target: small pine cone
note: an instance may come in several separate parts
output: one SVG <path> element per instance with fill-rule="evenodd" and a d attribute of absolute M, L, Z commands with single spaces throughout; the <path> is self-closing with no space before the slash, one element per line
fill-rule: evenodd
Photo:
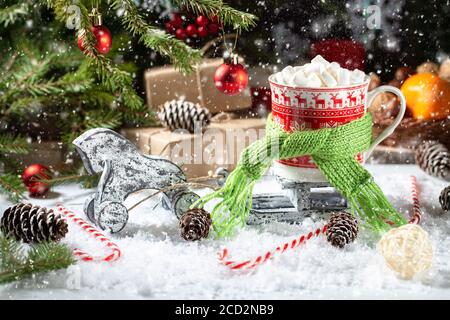
<path fill-rule="evenodd" d="M 211 115 L 208 109 L 202 107 L 198 104 L 186 101 L 179 99 L 181 100 L 174 100 L 166 102 L 159 113 L 158 116 L 163 126 L 169 128 L 170 130 L 183 129 L 187 130 L 191 133 L 193 133 L 196 126 L 201 128 L 204 131 L 209 124 L 211 119 Z"/>
<path fill-rule="evenodd" d="M 442 144 L 436 141 L 425 141 L 417 147 L 415 154 L 416 164 L 429 175 L 448 180 L 450 179 L 450 153 L 448 149 Z"/>
<path fill-rule="evenodd" d="M 439 197 L 439 201 L 442 209 L 445 211 L 450 211 L 450 186 L 448 186 L 442 190 Z"/>
<path fill-rule="evenodd" d="M 194 241 L 199 240 L 208 236 L 210 228 L 212 221 L 209 213 L 203 209 L 199 208 L 191 209 L 184 213 L 180 219 L 180 223 L 181 233 L 182 238 L 188 241 Z"/>
<path fill-rule="evenodd" d="M 349 213 L 345 212 L 339 212 L 337 213 L 333 213 L 328 221 L 328 225 L 326 233 L 327 239 L 333 246 L 337 247 L 342 248 L 346 245 L 352 242 L 356 239 L 358 231 L 358 223 L 356 219 Z"/>
<path fill-rule="evenodd" d="M 53 210 L 30 204 L 20 203 L 6 209 L 0 221 L 0 229 L 5 236 L 13 236 L 16 240 L 25 242 L 26 243 L 37 243 L 54 241 L 58 241 L 63 238 L 68 231 L 68 226 L 64 217 L 59 214 L 55 214 Z"/>

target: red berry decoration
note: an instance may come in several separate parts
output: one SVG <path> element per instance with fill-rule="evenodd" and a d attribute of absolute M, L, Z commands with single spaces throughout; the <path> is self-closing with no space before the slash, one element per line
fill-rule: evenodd
<path fill-rule="evenodd" d="M 213 23 L 217 24 L 219 23 L 219 19 L 217 15 L 215 15 L 211 17 L 210 21 Z"/>
<path fill-rule="evenodd" d="M 40 164 L 34 164 L 27 167 L 23 172 L 22 176 L 22 180 L 25 185 L 28 189 L 30 196 L 35 197 L 40 197 L 45 196 L 48 192 L 50 188 L 49 184 L 39 181 L 47 178 L 47 180 L 51 178 L 51 174 L 50 170 L 46 167 Z"/>
<path fill-rule="evenodd" d="M 175 35 L 177 39 L 181 40 L 185 40 L 187 36 L 185 30 L 181 28 L 180 28 L 176 30 Z"/>
<path fill-rule="evenodd" d="M 166 31 L 169 33 L 174 33 L 176 29 L 172 22 L 170 21 L 168 22 L 166 22 L 165 25 Z"/>
<path fill-rule="evenodd" d="M 237 62 L 237 58 L 236 55 L 232 61 L 227 61 L 217 68 L 215 72 L 214 79 L 214 83 L 218 90 L 228 95 L 235 95 L 240 93 L 247 86 L 248 82 L 248 73 L 244 66 Z"/>
<path fill-rule="evenodd" d="M 96 44 L 95 48 L 99 53 L 104 55 L 108 53 L 112 46 L 112 36 L 109 30 L 106 26 L 102 25 L 102 17 L 100 13 L 95 9 L 93 9 L 92 13 L 89 15 L 93 22 L 93 26 L 91 31 L 96 39 Z M 85 36 L 85 31 L 82 31 L 78 37 L 78 48 L 84 53 L 86 49 L 83 45 L 83 41 Z"/>
<path fill-rule="evenodd" d="M 191 37 L 197 36 L 198 30 L 197 31 L 197 26 L 194 24 L 189 24 L 186 28 L 186 34 Z"/>
<path fill-rule="evenodd" d="M 202 15 L 201 15 L 196 18 L 196 22 L 198 26 L 205 26 L 207 25 L 209 21 L 207 17 Z"/>
<path fill-rule="evenodd" d="M 207 29 L 209 33 L 213 35 L 218 33 L 220 29 L 219 25 L 215 23 L 210 23 L 209 25 L 208 23 Z"/>
<path fill-rule="evenodd" d="M 173 27 L 176 29 L 181 27 L 183 23 L 183 20 L 180 14 L 178 13 L 174 13 L 171 20 L 170 21 Z"/>
<path fill-rule="evenodd" d="M 197 30 L 198 32 L 198 36 L 202 38 L 206 37 L 208 35 L 208 31 L 206 26 L 200 26 L 200 28 L 199 26 Z"/>

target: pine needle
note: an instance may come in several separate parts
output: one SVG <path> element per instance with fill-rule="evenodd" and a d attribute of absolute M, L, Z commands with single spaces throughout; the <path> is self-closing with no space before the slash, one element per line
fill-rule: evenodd
<path fill-rule="evenodd" d="M 6 195 L 11 202 L 17 202 L 22 199 L 23 195 L 26 191 L 26 187 L 23 184 L 21 180 L 17 175 L 11 174 L 5 174 L 1 176 L 0 177 L 0 193 L 2 193 Z"/>
<path fill-rule="evenodd" d="M 0 25 L 3 25 L 3 27 L 7 27 L 10 25 L 23 18 L 29 14 L 29 5 L 28 1 L 26 1 L 19 4 L 12 5 L 5 8 L 0 9 Z"/>
<path fill-rule="evenodd" d="M 6 237 L 0 233 L 0 284 L 21 280 L 37 273 L 42 273 L 66 268 L 75 262 L 72 250 L 64 244 L 51 242 L 34 245 L 29 250 L 25 250 L 25 245 L 20 243 L 13 239 Z"/>
<path fill-rule="evenodd" d="M 26 154 L 28 153 L 29 145 L 27 141 L 24 137 L 12 135 L 13 134 L 0 134 L 0 153 Z"/>
<path fill-rule="evenodd" d="M 187 8 L 187 9 L 196 13 L 206 15 L 211 18 L 216 16 L 220 22 L 227 26 L 232 26 L 236 30 L 248 30 L 256 25 L 257 17 L 252 14 L 240 11 L 231 7 L 227 5 L 221 0 L 173 0 L 178 6 Z"/>

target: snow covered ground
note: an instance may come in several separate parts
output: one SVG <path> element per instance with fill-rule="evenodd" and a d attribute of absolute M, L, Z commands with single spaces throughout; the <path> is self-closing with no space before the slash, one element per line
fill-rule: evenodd
<path fill-rule="evenodd" d="M 120 234 L 111 236 L 123 251 L 123 258 L 113 264 L 80 262 L 66 270 L 54 272 L 16 283 L 0 286 L 0 298 L 5 299 L 208 299 L 307 299 L 356 299 L 360 298 L 395 299 L 423 298 L 428 299 L 450 298 L 450 214 L 443 214 L 438 203 L 439 193 L 446 183 L 425 175 L 414 166 L 400 165 L 370 165 L 369 169 L 395 206 L 405 214 L 411 208 L 409 175 L 416 174 L 421 191 L 421 201 L 424 214 L 423 226 L 429 233 L 433 241 L 435 250 L 434 265 L 430 271 L 411 281 L 399 280 L 385 265 L 376 248 L 376 240 L 366 231 L 361 232 L 356 242 L 343 250 L 338 250 L 327 244 L 324 237 L 317 238 L 291 252 L 278 257 L 267 264 L 250 273 L 233 272 L 218 264 L 217 253 L 223 246 L 227 246 L 233 258 L 250 258 L 312 229 L 317 224 L 307 220 L 301 225 L 291 225 L 280 223 L 248 227 L 240 232 L 231 240 L 218 241 L 209 239 L 201 242 L 189 243 L 180 238 L 177 219 L 159 207 L 153 210 L 155 202 L 147 202 L 131 213 L 129 224 Z M 58 196 L 52 199 L 31 201 L 36 204 L 52 206 L 59 202 L 83 216 L 82 207 L 85 197 L 92 192 L 73 185 L 57 187 Z M 76 226 L 70 223 L 70 231 L 64 241 L 72 247 L 79 247 L 93 254 L 102 254 L 104 249 Z M 141 192 L 126 201 L 130 205 L 145 194 Z M 1 198 L 0 213 L 11 204 Z M 268 185 L 258 185 L 259 190 L 268 190 Z"/>

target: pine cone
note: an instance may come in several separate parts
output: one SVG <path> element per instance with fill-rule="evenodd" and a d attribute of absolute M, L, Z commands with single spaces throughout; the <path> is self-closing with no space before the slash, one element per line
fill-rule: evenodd
<path fill-rule="evenodd" d="M 180 220 L 181 235 L 183 239 L 190 241 L 194 241 L 199 240 L 208 236 L 210 227 L 212 221 L 209 213 L 203 209 L 199 208 L 195 208 L 189 210 L 183 214 Z"/>
<path fill-rule="evenodd" d="M 436 177 L 448 180 L 450 179 L 450 153 L 448 149 L 442 144 L 436 141 L 425 141 L 417 147 L 415 155 L 417 165 L 428 174 Z"/>
<path fill-rule="evenodd" d="M 20 203 L 6 209 L 0 221 L 0 229 L 5 236 L 14 236 L 19 241 L 21 240 L 26 243 L 37 243 L 54 241 L 58 241 L 63 238 L 68 231 L 68 226 L 64 217 L 59 214 L 55 214 L 53 210 L 30 204 Z"/>
<path fill-rule="evenodd" d="M 163 126 L 169 128 L 170 130 L 183 129 L 187 130 L 191 133 L 194 133 L 195 126 L 200 126 L 204 131 L 210 122 L 211 116 L 208 109 L 202 107 L 198 104 L 186 101 L 179 99 L 181 100 L 174 100 L 166 102 L 163 107 L 158 116 Z"/>
<path fill-rule="evenodd" d="M 439 201 L 442 209 L 445 211 L 450 211 L 450 186 L 448 186 L 442 190 L 439 197 Z"/>
<path fill-rule="evenodd" d="M 345 212 L 340 212 L 336 213 L 333 213 L 328 221 L 328 225 L 326 233 L 328 242 L 332 245 L 336 247 L 343 248 L 343 247 L 356 239 L 358 231 L 358 223 L 356 219 L 349 213 Z"/>

